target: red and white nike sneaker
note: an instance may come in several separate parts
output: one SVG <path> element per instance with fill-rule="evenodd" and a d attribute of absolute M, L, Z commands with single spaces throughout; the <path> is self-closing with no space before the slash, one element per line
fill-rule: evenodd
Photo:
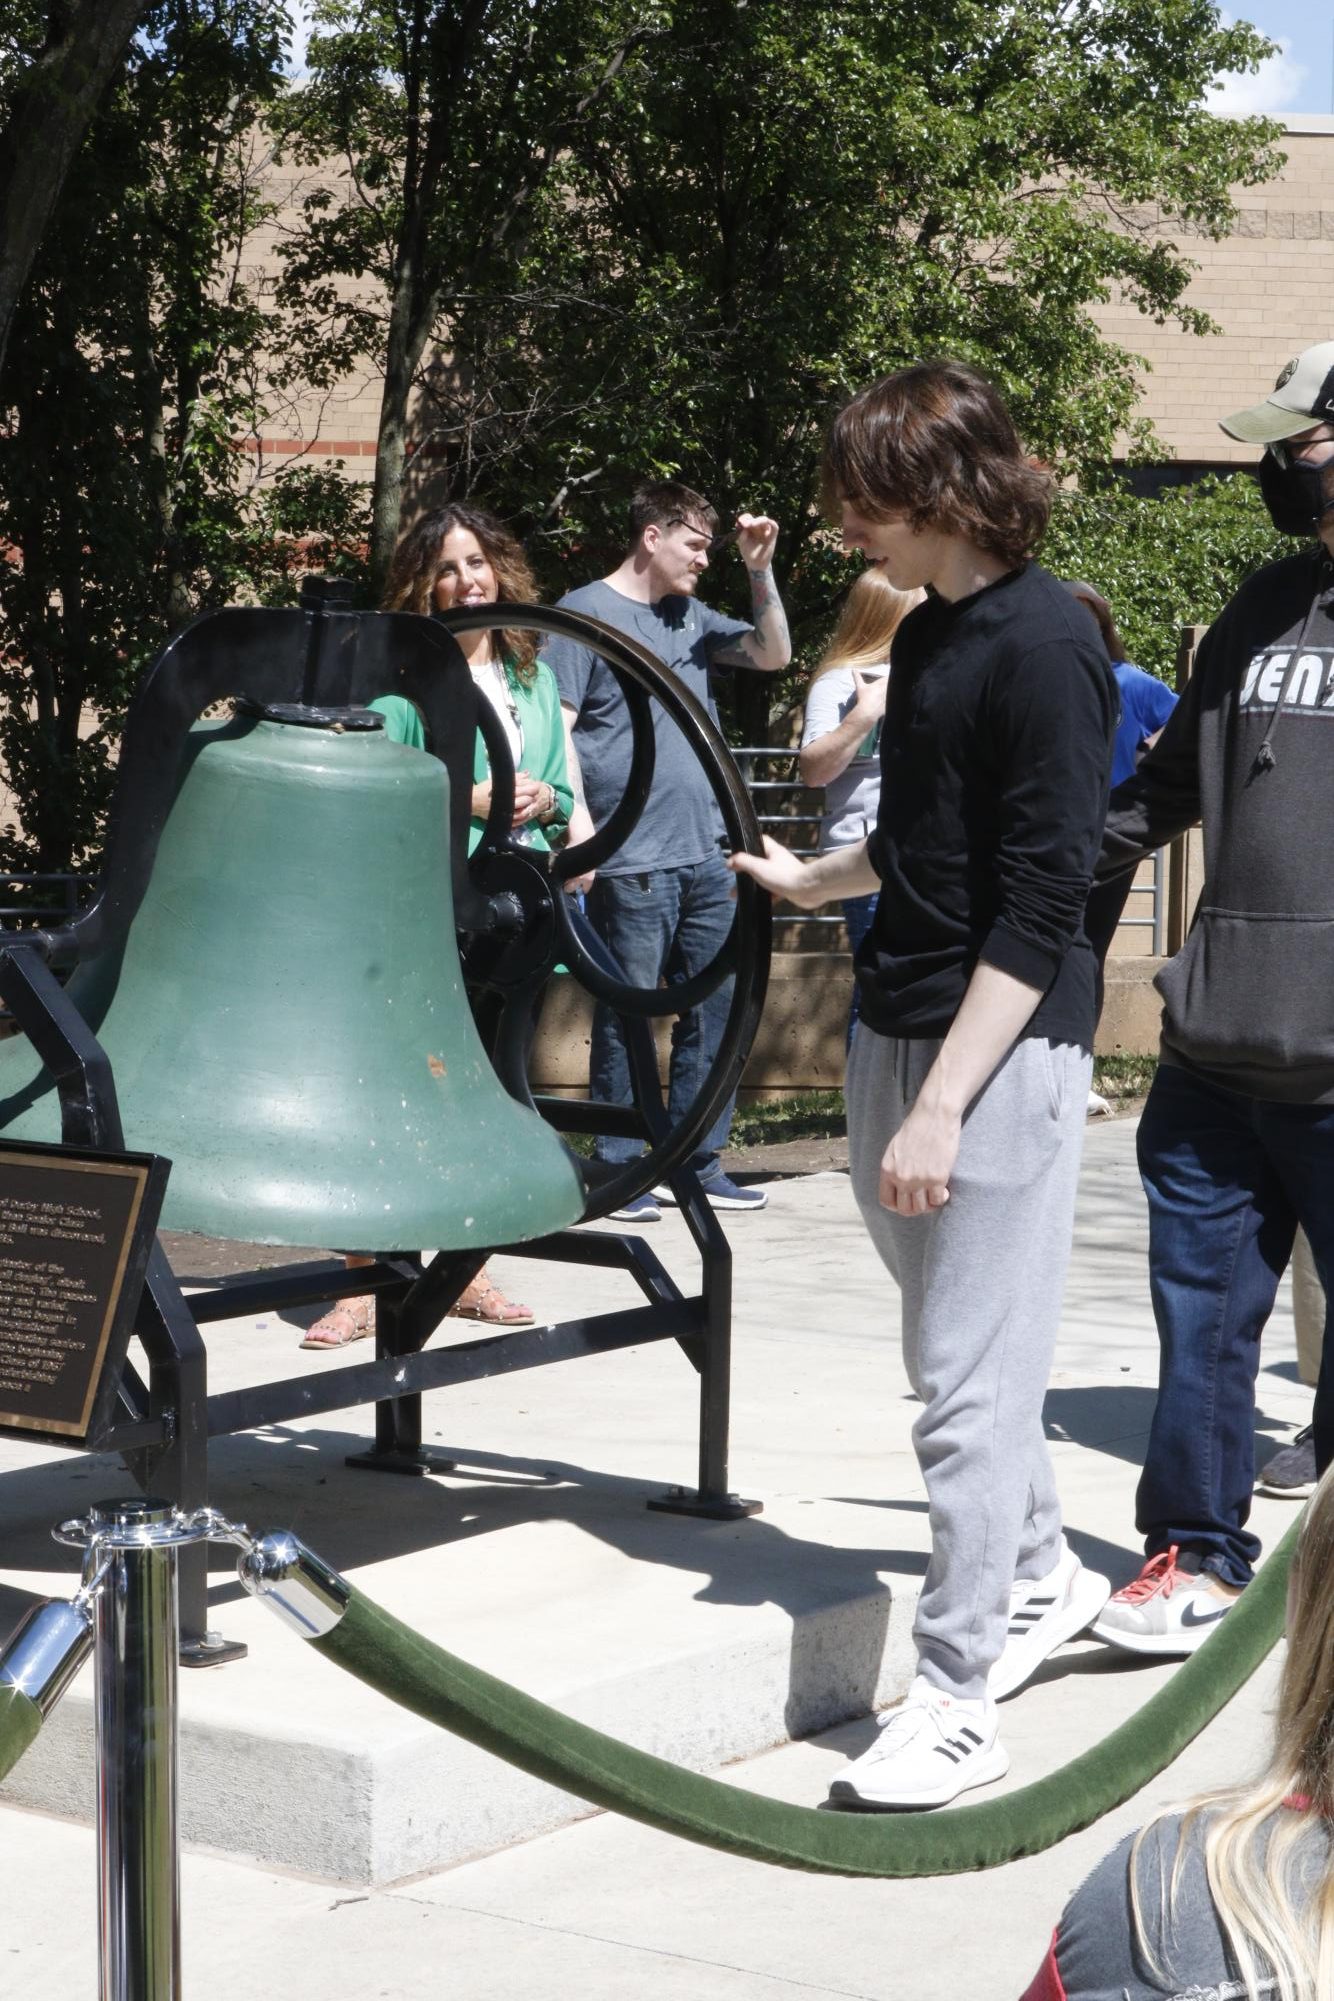
<path fill-rule="evenodd" d="M 1094 1636 L 1127 1651 L 1160 1656 L 1183 1656 L 1191 1654 L 1212 1634 L 1240 1594 L 1202 1566 L 1198 1553 L 1173 1547 L 1148 1560 L 1136 1578 L 1111 1597 L 1090 1629 Z"/>

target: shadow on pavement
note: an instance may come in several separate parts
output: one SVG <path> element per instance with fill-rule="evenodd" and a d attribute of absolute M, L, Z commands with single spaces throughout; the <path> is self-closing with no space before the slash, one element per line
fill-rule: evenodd
<path fill-rule="evenodd" d="M 339 1569 L 350 1572 L 520 1525 L 571 1524 L 637 1563 L 666 1565 L 699 1575 L 696 1602 L 739 1606 L 773 1604 L 792 1617 L 793 1632 L 786 1720 L 794 1737 L 828 1722 L 831 1675 L 845 1716 L 873 1707 L 889 1624 L 892 1581 L 922 1576 L 925 1556 L 900 1548 L 844 1549 L 790 1534 L 764 1518 L 718 1522 L 648 1512 L 644 1502 L 663 1493 L 665 1482 L 633 1479 L 554 1459 L 528 1459 L 439 1444 L 458 1464 L 449 1481 L 360 1472 L 344 1466 L 344 1454 L 365 1447 L 362 1434 L 278 1428 L 217 1439 L 209 1450 L 212 1505 L 257 1530 L 288 1527 Z M 117 1458 L 59 1457 L 0 1474 L 0 1519 L 5 1523 L 7 1568 L 77 1576 L 77 1554 L 51 1542 L 51 1525 L 97 1500 L 136 1490 Z M 211 1550 L 211 1567 L 226 1576 L 209 1591 L 212 1609 L 243 1599 L 229 1550 Z M 0 1586 L 0 1635 L 8 1631 L 36 1594 Z M 808 1614 L 843 1609 L 833 1638 L 827 1621 L 811 1626 Z"/>

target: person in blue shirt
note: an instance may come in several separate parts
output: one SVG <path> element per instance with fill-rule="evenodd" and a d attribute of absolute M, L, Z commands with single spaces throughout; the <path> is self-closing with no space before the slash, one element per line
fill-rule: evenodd
<path fill-rule="evenodd" d="M 1122 713 L 1115 740 L 1111 773 L 1112 789 L 1135 773 L 1140 757 L 1156 739 L 1176 705 L 1178 697 L 1165 684 L 1126 660 L 1125 644 L 1117 628 L 1109 603 L 1092 585 L 1081 581 L 1066 581 L 1064 588 L 1089 608 L 1101 632 L 1120 693 Z"/>

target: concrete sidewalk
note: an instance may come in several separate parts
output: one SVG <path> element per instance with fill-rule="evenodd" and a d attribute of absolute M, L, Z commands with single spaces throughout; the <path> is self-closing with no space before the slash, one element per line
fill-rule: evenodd
<path fill-rule="evenodd" d="M 755 1521 L 713 1525 L 645 1514 L 643 1497 L 690 1473 L 695 1381 L 677 1353 L 663 1345 L 435 1396 L 428 1426 L 461 1457 L 460 1474 L 416 1483 L 351 1474 L 341 1462 L 370 1427 L 365 1412 L 218 1444 L 214 1500 L 258 1527 L 290 1525 L 393 1609 L 474 1660 L 618 1733 L 707 1767 L 895 1694 L 909 1670 L 912 1600 L 923 1569 L 927 1524 L 908 1437 L 914 1410 L 896 1353 L 897 1307 L 859 1225 L 842 1175 L 774 1182 L 769 1210 L 729 1227 L 737 1259 L 733 1482 L 766 1503 Z M 185 1680 L 184 1792 L 195 1802 L 195 1840 L 291 1860 L 294 1798 L 311 1824 L 299 1868 L 371 1887 L 344 1889 L 195 1851 L 185 1857 L 186 1989 L 193 2001 L 248 1983 L 268 1995 L 512 1997 L 722 1997 L 1018 1995 L 1034 1970 L 1062 1899 L 1090 1862 L 1157 1800 L 1246 1769 L 1263 1741 L 1273 1662 L 1151 1792 L 1051 1854 L 979 1877 L 887 1885 L 799 1876 L 723 1858 L 605 1816 L 559 1825 L 583 1809 L 419 1728 L 306 1652 L 219 1573 L 217 1623 L 253 1643 L 248 1663 Z M 1069 1300 L 1047 1414 L 1071 1541 L 1119 1582 L 1137 1566 L 1130 1507 L 1157 1371 L 1131 1123 L 1090 1127 Z M 62 1996 L 93 1985 L 92 1837 L 85 1827 L 13 1806 L 0 1813 L 0 1859 L 10 1891 L 0 1925 L 1 1996 Z M 1130 1664 L 1085 1641 L 1064 1652 L 1004 1712 L 1013 1786 L 1028 1783 L 1100 1737 L 1173 1670 Z M 0 1469 L 5 1629 L 32 1592 L 69 1588 L 48 1526 L 124 1480 L 103 1465 L 5 1447 Z M 863 1717 L 809 1742 L 751 1755 L 728 1779 L 810 1804 L 873 1726 Z M 1260 1390 L 1260 1431 L 1282 1443 L 1308 1416 L 1284 1301 L 1268 1337 Z M 87 1807 L 87 1729 L 67 1729 L 53 1766 L 46 1737 L 12 1777 L 7 1798 L 42 1789 L 70 1814 Z M 557 1319 L 599 1303 L 623 1278 L 514 1261 L 497 1277 Z M 211 1333 L 213 1386 L 260 1379 L 294 1346 L 296 1328 L 277 1323 Z M 690 1270 L 684 1230 L 668 1217 L 651 1238 L 673 1270 Z M 1259 1502 L 1255 1526 L 1269 1545 L 1292 1517 L 1288 1505 Z M 441 1858 L 501 1850 L 441 1871 Z M 376 1814 L 393 1825 L 377 1848 Z"/>

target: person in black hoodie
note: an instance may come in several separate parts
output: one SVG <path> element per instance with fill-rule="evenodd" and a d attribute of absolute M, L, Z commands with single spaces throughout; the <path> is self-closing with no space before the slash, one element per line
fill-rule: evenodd
<path fill-rule="evenodd" d="M 916 1614 L 917 1677 L 872 1744 L 832 1785 L 831 1803 L 868 1810 L 937 1805 L 1006 1772 L 995 1707 L 1100 1609 L 1110 1588 L 1065 1545 L 1041 1412 L 1060 1315 L 1090 1070 L 1098 975 L 1082 918 L 1101 832 L 1119 702 L 1101 636 L 1081 606 L 1027 556 L 1048 519 L 1052 480 L 1027 458 L 997 392 L 970 367 L 938 361 L 906 369 L 859 393 L 834 421 L 825 453 L 826 492 L 846 545 L 880 563 L 896 588 L 928 592 L 895 632 L 880 754 L 882 778 L 876 827 L 867 839 L 804 864 L 769 841 L 763 858 L 737 854 L 732 864 L 802 906 L 879 890 L 875 921 L 855 961 L 862 1002 L 846 1082 L 853 1192 L 877 1250 L 900 1288 L 905 1365 L 923 1406 L 912 1433 L 930 1504 L 932 1552 Z"/>
<path fill-rule="evenodd" d="M 1334 341 L 1307 349 L 1285 368 L 1271 396 L 1222 423 L 1228 436 L 1265 445 L 1259 483 L 1276 526 L 1316 544 L 1257 571 L 1206 634 L 1182 700 L 1137 773 L 1112 795 L 1098 877 L 1122 883 L 1138 859 L 1197 822 L 1203 826 L 1206 880 L 1186 944 L 1156 979 L 1164 1002 L 1160 1063 L 1140 1125 L 1137 1151 L 1150 1214 L 1150 1282 L 1161 1348 L 1159 1392 L 1136 1504 L 1147 1560 L 1139 1576 L 1111 1599 L 1093 1632 L 1136 1653 L 1186 1655 L 1209 1635 L 1248 1581 L 1261 1544 L 1247 1528 L 1253 1482 L 1253 1424 L 1260 1337 L 1301 1223 L 1327 1293 L 1334 1276 L 1334 876 L 1327 851 L 1334 811 Z M 1319 1469 L 1334 1457 L 1334 1370 L 1326 1342 L 1313 1416 Z"/>

